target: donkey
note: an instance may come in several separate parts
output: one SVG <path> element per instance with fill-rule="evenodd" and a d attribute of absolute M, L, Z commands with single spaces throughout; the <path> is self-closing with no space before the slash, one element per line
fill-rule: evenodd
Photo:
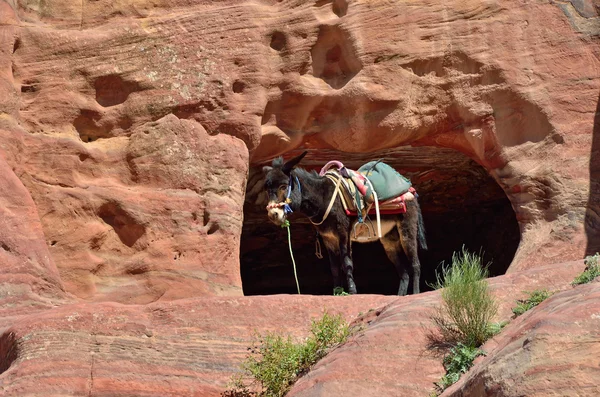
<path fill-rule="evenodd" d="M 344 281 L 340 274 L 340 270 L 344 272 L 346 290 L 351 294 L 357 293 L 353 275 L 352 242 L 368 242 L 380 240 L 389 259 L 395 266 L 400 278 L 398 295 L 407 295 L 410 275 L 412 277 L 412 294 L 419 294 L 420 264 L 418 256 L 418 248 L 427 249 L 422 214 L 416 198 L 406 202 L 406 214 L 381 215 L 382 238 L 375 237 L 357 240 L 351 231 L 358 220 L 347 216 L 339 195 L 332 201 L 336 187 L 328 178 L 320 176 L 315 171 L 309 172 L 301 168 L 294 168 L 308 152 L 304 153 L 284 163 L 281 157 L 273 160 L 272 165 L 262 168 L 265 175 L 265 186 L 269 202 L 267 209 L 269 218 L 275 225 L 282 225 L 286 220 L 288 212 L 297 211 L 307 216 L 322 238 L 328 253 L 335 288 L 344 286 Z M 402 252 L 404 252 L 410 264 L 404 264 Z"/>

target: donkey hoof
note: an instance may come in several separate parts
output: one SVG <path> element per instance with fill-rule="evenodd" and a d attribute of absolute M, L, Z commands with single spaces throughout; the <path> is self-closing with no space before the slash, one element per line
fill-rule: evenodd
<path fill-rule="evenodd" d="M 355 284 L 351 279 L 348 283 L 348 290 L 349 294 L 357 294 L 357 290 Z"/>

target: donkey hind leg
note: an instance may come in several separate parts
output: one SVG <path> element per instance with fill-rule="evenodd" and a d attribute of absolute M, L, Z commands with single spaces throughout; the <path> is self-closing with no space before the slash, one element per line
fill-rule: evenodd
<path fill-rule="evenodd" d="M 342 267 L 346 277 L 347 285 L 349 294 L 356 294 L 357 292 L 356 286 L 353 277 L 353 270 L 352 251 L 351 242 L 349 236 L 340 236 L 339 246 L 340 248 L 340 256 L 342 260 Z"/>
<path fill-rule="evenodd" d="M 409 275 L 403 262 L 402 246 L 400 242 L 400 237 L 397 231 L 394 228 L 391 232 L 384 236 L 380 240 L 388 258 L 395 266 L 400 279 L 398 294 L 400 296 L 406 295 L 408 291 L 409 279 Z"/>
<path fill-rule="evenodd" d="M 400 233 L 400 242 L 409 263 L 408 269 L 412 277 L 412 293 L 417 295 L 420 291 L 420 276 L 421 268 L 418 256 L 418 246 L 417 223 L 409 222 L 406 219 L 402 222 L 398 222 L 398 229 Z"/>

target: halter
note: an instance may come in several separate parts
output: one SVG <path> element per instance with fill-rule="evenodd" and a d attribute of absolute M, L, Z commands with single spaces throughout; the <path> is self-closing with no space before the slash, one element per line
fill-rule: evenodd
<path fill-rule="evenodd" d="M 287 191 L 286 198 L 283 202 L 268 204 L 266 208 L 268 210 L 275 208 L 284 207 L 284 212 L 286 215 L 293 212 L 289 204 L 293 203 L 291 199 L 291 194 L 293 187 L 293 178 L 290 173 L 290 177 Z M 301 194 L 301 186 L 297 176 L 293 176 L 296 180 L 300 194 Z"/>

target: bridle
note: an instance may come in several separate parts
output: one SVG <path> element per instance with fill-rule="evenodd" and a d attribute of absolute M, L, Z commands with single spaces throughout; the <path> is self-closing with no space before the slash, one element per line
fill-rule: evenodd
<path fill-rule="evenodd" d="M 294 181 L 294 177 L 298 186 L 299 192 L 301 196 L 302 192 L 301 186 L 297 176 L 293 176 L 290 174 L 289 180 L 288 187 L 285 200 L 281 202 L 277 203 L 271 203 L 266 206 L 267 211 L 271 210 L 270 209 L 283 207 L 286 215 L 293 212 L 290 206 L 291 202 L 292 204 L 291 194 L 293 187 Z"/>
<path fill-rule="evenodd" d="M 283 207 L 285 215 L 293 212 L 290 206 L 291 202 L 292 204 L 291 193 L 293 188 L 294 180 L 295 179 L 297 184 L 300 196 L 302 192 L 301 185 L 299 181 L 297 176 L 293 176 L 290 174 L 289 180 L 288 187 L 285 200 L 281 202 L 277 203 L 271 203 L 266 206 L 266 210 L 268 211 L 274 208 L 279 208 Z M 322 218 L 320 222 L 314 222 L 309 215 L 309 220 L 313 225 L 317 226 L 322 224 L 327 218 L 332 208 L 336 198 L 340 192 L 340 187 L 342 178 L 341 175 L 335 183 L 331 177 L 327 177 L 334 183 L 335 189 L 325 213 Z"/>

